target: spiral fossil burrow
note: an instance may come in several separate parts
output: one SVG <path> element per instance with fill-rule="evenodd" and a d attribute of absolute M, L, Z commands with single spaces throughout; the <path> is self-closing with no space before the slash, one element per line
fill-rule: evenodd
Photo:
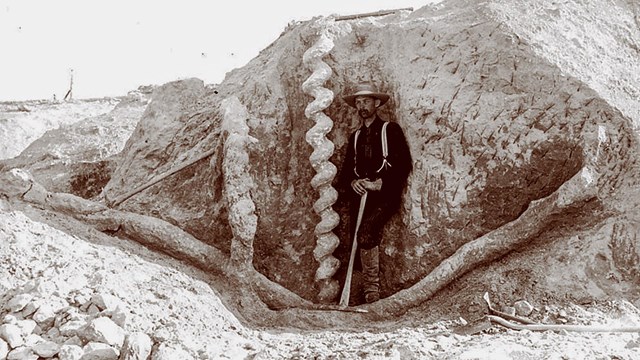
<path fill-rule="evenodd" d="M 332 69 L 321 59 L 335 46 L 326 26 L 319 25 L 319 36 L 317 40 L 303 55 L 303 63 L 313 72 L 302 85 L 302 89 L 305 93 L 314 97 L 313 101 L 309 103 L 305 109 L 305 116 L 311 120 L 315 121 L 315 125 L 306 133 L 306 141 L 312 146 L 314 150 L 309 159 L 316 173 L 311 182 L 312 187 L 319 193 L 319 198 L 313 205 L 314 211 L 322 218 L 315 228 L 316 244 L 313 254 L 319 265 L 315 275 L 315 280 L 319 286 L 318 299 L 323 302 L 333 301 L 337 297 L 339 290 L 338 282 L 333 278 L 339 267 L 339 261 L 333 256 L 333 252 L 339 244 L 339 238 L 331 231 L 338 225 L 339 219 L 338 214 L 331 208 L 337 199 L 337 191 L 330 185 L 338 170 L 329 160 L 334 151 L 334 144 L 325 137 L 333 128 L 333 121 L 323 111 L 331 104 L 334 96 L 333 92 L 323 86 L 332 74 Z"/>

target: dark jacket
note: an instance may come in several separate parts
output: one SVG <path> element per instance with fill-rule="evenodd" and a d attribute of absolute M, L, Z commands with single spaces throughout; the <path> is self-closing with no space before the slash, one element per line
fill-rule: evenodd
<path fill-rule="evenodd" d="M 378 192 L 369 192 L 369 197 L 379 198 L 382 203 L 395 209 L 400 203 L 402 191 L 406 184 L 408 176 L 412 169 L 412 161 L 409 149 L 401 127 L 396 122 L 389 122 L 386 129 L 389 154 L 386 161 L 391 165 L 381 168 L 383 164 L 381 133 L 384 121 L 377 117 L 368 128 L 361 126 L 357 144 L 357 159 L 354 147 L 355 132 L 351 134 L 347 147 L 346 156 L 341 169 L 338 185 L 341 194 L 345 195 L 350 193 L 359 198 L 351 187 L 351 182 L 356 179 L 368 179 L 372 181 L 382 178 L 382 189 Z"/>

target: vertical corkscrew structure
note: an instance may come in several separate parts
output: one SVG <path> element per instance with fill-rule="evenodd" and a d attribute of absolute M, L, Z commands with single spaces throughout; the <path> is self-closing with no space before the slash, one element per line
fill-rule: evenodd
<path fill-rule="evenodd" d="M 249 128 L 245 120 L 249 118 L 247 110 L 235 96 L 222 100 L 221 106 L 224 112 L 222 125 L 222 129 L 228 135 L 224 144 L 224 154 L 222 166 L 224 181 L 224 191 L 229 207 L 229 223 L 232 229 L 233 237 L 231 244 L 231 264 L 237 269 L 246 269 L 252 266 L 253 256 L 253 243 L 257 226 L 258 218 L 255 212 L 255 205 L 251 197 L 251 191 L 254 186 L 253 178 L 249 175 L 250 165 L 248 150 L 248 145 L 258 141 L 249 134 Z"/>
<path fill-rule="evenodd" d="M 330 185 L 337 172 L 336 167 L 328 160 L 334 151 L 334 144 L 325 137 L 333 128 L 333 121 L 322 112 L 332 103 L 334 96 L 333 92 L 323 86 L 332 74 L 332 69 L 321 59 L 333 48 L 334 43 L 329 30 L 331 20 L 320 20 L 314 24 L 319 36 L 316 42 L 303 54 L 303 63 L 313 72 L 302 85 L 302 90 L 307 94 L 314 97 L 313 101 L 308 104 L 305 110 L 305 116 L 309 119 L 315 121 L 315 125 L 306 133 L 306 141 L 312 146 L 314 150 L 310 157 L 311 164 L 317 174 L 312 178 L 311 186 L 319 192 L 319 198 L 313 205 L 314 211 L 322 218 L 315 228 L 316 242 L 313 258 L 320 263 L 315 275 L 315 280 L 319 286 L 318 299 L 322 302 L 332 301 L 337 297 L 339 290 L 339 284 L 333 277 L 338 270 L 339 262 L 332 254 L 339 244 L 339 238 L 331 231 L 339 224 L 339 216 L 331 207 L 337 200 L 337 191 Z"/>

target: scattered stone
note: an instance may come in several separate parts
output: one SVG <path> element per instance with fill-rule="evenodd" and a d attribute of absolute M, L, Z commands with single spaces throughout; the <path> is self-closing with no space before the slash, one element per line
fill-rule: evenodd
<path fill-rule="evenodd" d="M 71 318 L 79 313 L 79 309 L 76 306 L 70 305 L 61 309 L 59 313 L 61 314 L 59 315 L 65 316 Z"/>
<path fill-rule="evenodd" d="M 21 312 L 15 312 L 13 313 L 7 314 L 12 316 L 18 321 L 22 320 L 25 318 L 23 317 Z"/>
<path fill-rule="evenodd" d="M 508 306 L 503 306 L 502 308 L 502 312 L 503 312 L 510 315 L 514 316 L 516 313 L 516 309 L 514 307 Z"/>
<path fill-rule="evenodd" d="M 84 345 L 83 341 L 77 336 L 73 336 L 65 341 L 63 345 L 75 345 L 81 347 Z"/>
<path fill-rule="evenodd" d="M 32 319 L 38 323 L 43 329 L 47 329 L 54 325 L 53 324 L 55 319 L 55 312 L 52 306 L 48 304 L 44 304 L 39 307 L 37 311 L 33 314 Z"/>
<path fill-rule="evenodd" d="M 625 348 L 628 349 L 635 349 L 640 347 L 640 341 L 637 341 L 631 340 L 626 344 Z M 1 359 L 1 355 L 0 357 Z"/>
<path fill-rule="evenodd" d="M 80 306 L 84 306 L 85 304 L 89 304 L 91 300 L 91 298 L 89 295 L 83 294 L 78 294 L 74 296 L 72 302 L 76 305 Z"/>
<path fill-rule="evenodd" d="M 97 306 L 101 310 L 114 309 L 118 306 L 124 303 L 117 297 L 112 295 L 106 294 L 94 294 L 91 298 L 91 302 Z"/>
<path fill-rule="evenodd" d="M 18 321 L 17 317 L 11 314 L 7 314 L 3 319 L 3 323 L 8 324 L 16 324 Z"/>
<path fill-rule="evenodd" d="M 31 349 L 31 348 L 24 346 L 20 346 L 20 347 L 13 349 L 7 356 L 7 360 L 38 360 L 38 355 L 35 354 Z"/>
<path fill-rule="evenodd" d="M 127 336 L 123 347 L 121 353 L 120 360 L 146 360 L 151 352 L 152 343 L 151 338 L 146 334 L 141 332 L 137 332 L 131 334 Z"/>
<path fill-rule="evenodd" d="M 7 342 L 12 349 L 14 349 L 24 344 L 24 341 L 21 335 L 21 329 L 17 325 L 11 324 L 4 324 L 0 326 L 0 337 Z"/>
<path fill-rule="evenodd" d="M 37 279 L 33 279 L 23 284 L 19 289 L 20 293 L 24 294 L 33 293 L 42 294 L 42 290 L 43 286 L 41 281 Z M 37 233 L 41 233 L 36 229 L 31 229 L 32 232 Z"/>
<path fill-rule="evenodd" d="M 172 360 L 176 359 L 187 360 L 194 360 L 193 356 L 181 347 L 175 347 L 176 345 L 164 343 L 161 343 L 151 356 L 151 360 Z"/>
<path fill-rule="evenodd" d="M 45 341 L 41 336 L 33 334 L 29 334 L 31 335 L 26 336 L 24 340 L 24 345 L 30 347 L 37 345 L 37 344 Z"/>
<path fill-rule="evenodd" d="M 57 354 L 60 350 L 60 345 L 54 342 L 45 340 L 45 341 L 39 343 L 32 347 L 33 352 L 43 358 L 48 358 L 52 357 Z"/>
<path fill-rule="evenodd" d="M 37 302 L 31 301 L 33 302 L 29 302 L 24 308 L 21 313 L 24 319 L 30 316 L 36 312 L 39 307 L 39 304 L 35 303 Z"/>
<path fill-rule="evenodd" d="M 63 344 L 60 348 L 58 355 L 59 360 L 80 360 L 84 354 L 84 350 L 79 346 L 75 345 Z"/>
<path fill-rule="evenodd" d="M 566 324 L 568 321 L 568 316 L 567 312 L 563 309 L 561 311 L 560 309 L 557 315 L 557 321 L 563 324 Z"/>
<path fill-rule="evenodd" d="M 4 340 L 0 339 L 0 359 L 5 359 L 7 355 L 9 352 L 9 345 Z"/>
<path fill-rule="evenodd" d="M 46 333 L 47 337 L 52 338 L 56 338 L 60 336 L 61 334 L 58 328 L 52 327 Z"/>
<path fill-rule="evenodd" d="M 31 110 L 24 104 L 19 104 L 17 105 L 16 106 L 16 110 L 14 111 L 23 112 L 31 112 Z"/>
<path fill-rule="evenodd" d="M 83 312 L 88 312 L 89 307 L 93 304 L 89 301 L 88 301 L 80 305 L 79 309 Z"/>
<path fill-rule="evenodd" d="M 87 309 L 87 313 L 90 315 L 95 315 L 99 313 L 100 313 L 100 311 L 98 307 L 94 304 L 92 303 L 88 303 L 90 304 Z"/>
<path fill-rule="evenodd" d="M 60 327 L 67 322 L 73 320 L 80 320 L 80 318 L 77 307 L 69 306 L 64 308 L 57 314 L 55 318 L 54 325 L 56 327 Z"/>
<path fill-rule="evenodd" d="M 36 325 L 32 331 L 32 334 L 38 335 L 42 335 L 44 332 L 42 328 L 38 325 L 36 323 Z"/>
<path fill-rule="evenodd" d="M 483 317 L 469 323 L 459 326 L 453 328 L 453 333 L 457 335 L 473 335 L 478 334 L 493 327 L 489 318 Z"/>
<path fill-rule="evenodd" d="M 520 316 L 528 316 L 532 313 L 534 308 L 533 307 L 530 303 L 525 300 L 521 300 L 514 303 L 514 307 L 516 311 L 516 314 Z"/>
<path fill-rule="evenodd" d="M 37 324 L 34 320 L 28 319 L 26 320 L 22 320 L 18 321 L 15 325 L 19 327 L 23 336 L 26 336 L 32 334 L 37 325 Z"/>
<path fill-rule="evenodd" d="M 84 354 L 81 358 L 83 360 L 117 360 L 119 356 L 119 352 L 113 347 L 103 343 L 97 342 L 91 342 L 84 346 L 83 350 Z M 176 359 L 183 359 L 181 358 L 173 358 Z"/>
<path fill-rule="evenodd" d="M 153 332 L 152 336 L 155 342 L 159 342 L 160 343 L 168 341 L 174 336 L 174 334 L 171 330 L 166 327 L 160 327 Z"/>
<path fill-rule="evenodd" d="M 119 305 L 112 309 L 108 309 L 103 311 L 102 314 L 104 316 L 110 317 L 115 323 L 121 327 L 124 327 L 129 316 L 129 313 L 123 306 Z"/>
<path fill-rule="evenodd" d="M 33 297 L 33 295 L 27 294 L 19 294 L 14 297 L 10 300 L 9 301 L 5 307 L 6 308 L 11 312 L 15 312 L 22 311 L 28 303 L 32 301 Z"/>
<path fill-rule="evenodd" d="M 125 331 L 108 317 L 101 317 L 94 319 L 78 334 L 81 339 L 91 342 L 100 342 L 115 346 L 120 349 L 123 345 L 125 336 Z"/>
<path fill-rule="evenodd" d="M 393 350 L 395 354 L 399 354 L 397 358 L 402 359 L 419 359 L 419 358 L 408 346 L 404 345 L 395 345 Z"/>
<path fill-rule="evenodd" d="M 65 323 L 61 326 L 59 328 L 61 335 L 68 337 L 75 336 L 73 335 L 78 335 L 79 331 L 87 325 L 86 321 L 80 320 L 73 320 Z"/>

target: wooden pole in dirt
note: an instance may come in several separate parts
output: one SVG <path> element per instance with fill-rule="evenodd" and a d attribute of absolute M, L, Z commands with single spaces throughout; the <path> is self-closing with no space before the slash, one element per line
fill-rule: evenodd
<path fill-rule="evenodd" d="M 65 101 L 70 100 L 72 100 L 72 96 L 73 80 L 73 69 L 70 69 L 70 84 L 69 89 L 65 96 L 63 100 Z"/>
<path fill-rule="evenodd" d="M 614 327 L 606 325 L 580 325 L 558 324 L 517 324 L 509 321 L 498 316 L 490 315 L 485 315 L 488 319 L 505 327 L 515 330 L 544 331 L 558 331 L 563 330 L 571 332 L 627 332 L 640 333 L 640 327 Z"/>
<path fill-rule="evenodd" d="M 357 248 L 357 235 L 362 219 L 365 206 L 366 206 L 367 192 L 365 192 L 361 197 L 360 205 L 355 228 L 352 247 L 351 253 L 344 285 L 343 289 L 339 303 L 339 308 L 344 308 L 348 307 L 350 295 L 351 282 L 352 278 L 353 270 Z"/>
<path fill-rule="evenodd" d="M 148 188 L 170 176 L 199 161 L 207 157 L 212 155 L 217 150 L 214 148 L 203 153 L 199 156 L 191 160 L 184 163 L 178 165 L 166 172 L 155 177 L 146 183 L 138 187 L 133 190 L 118 197 L 111 201 L 107 201 L 107 203 L 110 207 L 114 207 L 118 205 L 126 200 L 132 196 Z"/>
<path fill-rule="evenodd" d="M 383 16 L 393 14 L 397 12 L 405 10 L 408 11 L 413 11 L 412 7 L 407 8 L 403 8 L 388 10 L 380 10 L 380 11 L 351 15 L 339 16 L 335 18 L 335 21 L 339 21 L 350 20 L 367 17 L 372 17 Z"/>

